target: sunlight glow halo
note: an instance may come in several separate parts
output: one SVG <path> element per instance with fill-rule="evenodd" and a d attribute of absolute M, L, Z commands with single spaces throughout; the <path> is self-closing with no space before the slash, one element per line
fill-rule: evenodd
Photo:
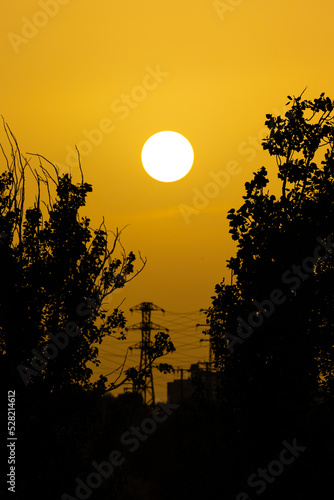
<path fill-rule="evenodd" d="M 189 172 L 193 164 L 194 158 L 194 154 L 193 149 L 189 141 L 182 135 L 173 131 L 161 131 L 151 136 L 145 143 L 142 150 L 141 157 L 143 166 L 147 173 L 153 178 L 162 182 L 173 182 L 181 179 Z"/>

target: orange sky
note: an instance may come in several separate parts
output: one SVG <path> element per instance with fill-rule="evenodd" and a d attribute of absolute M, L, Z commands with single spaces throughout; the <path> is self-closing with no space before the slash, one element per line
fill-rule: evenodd
<path fill-rule="evenodd" d="M 128 225 L 121 240 L 127 250 L 139 251 L 149 259 L 145 271 L 110 302 L 115 305 L 125 297 L 124 310 L 143 301 L 151 301 L 169 311 L 181 313 L 209 307 L 215 284 L 228 275 L 225 261 L 233 254 L 235 247 L 228 233 L 226 211 L 241 206 L 244 184 L 258 167 L 275 165 L 259 148 L 266 113 L 283 112 L 287 94 L 299 95 L 307 85 L 305 97 L 312 99 L 324 91 L 333 99 L 334 91 L 332 68 L 332 24 L 334 5 L 328 0 L 316 3 L 310 0 L 270 2 L 266 0 L 230 0 L 218 2 L 199 0 L 139 1 L 91 0 L 26 0 L 19 3 L 8 3 L 0 19 L 2 76 L 0 112 L 11 127 L 24 151 L 40 153 L 61 167 L 64 172 L 69 164 L 75 181 L 79 179 L 79 172 L 71 154 L 75 145 L 79 146 L 86 181 L 93 184 L 93 193 L 89 196 L 85 212 L 97 227 L 103 215 L 110 230 Z M 175 183 L 161 183 L 149 177 L 141 166 L 140 155 L 143 144 L 153 134 L 161 130 L 174 130 L 186 136 L 193 146 L 195 157 L 193 168 L 185 178 Z M 178 350 L 170 360 L 177 366 L 189 367 L 190 363 L 207 359 L 207 347 L 200 347 L 200 330 L 193 326 L 204 319 L 200 313 L 187 316 L 157 314 L 152 317 L 153 321 L 167 326 Z M 103 350 L 101 373 L 108 373 L 117 367 L 126 348 L 106 340 Z M 158 376 L 156 385 L 158 396 L 165 399 L 165 380 Z M 140 334 L 132 332 L 126 345 L 137 342 Z M 140 321 L 140 316 L 127 314 L 131 324 Z M 129 358 L 136 363 L 138 353 Z"/>

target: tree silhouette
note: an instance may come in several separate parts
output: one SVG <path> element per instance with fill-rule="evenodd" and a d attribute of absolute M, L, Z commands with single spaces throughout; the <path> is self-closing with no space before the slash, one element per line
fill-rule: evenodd
<path fill-rule="evenodd" d="M 232 270 L 235 281 L 231 286 L 223 282 L 216 286 L 212 304 L 206 314 L 217 368 L 222 372 L 221 398 L 241 416 L 254 410 L 256 416 L 267 411 L 277 415 L 313 403 L 315 396 L 330 397 L 333 393 L 334 368 L 333 335 L 334 261 L 332 253 L 334 204 L 334 138 L 333 101 L 323 94 L 312 101 L 302 99 L 302 94 L 295 98 L 288 97 L 288 110 L 283 117 L 266 115 L 269 134 L 263 142 L 263 149 L 276 158 L 281 191 L 277 196 L 266 190 L 269 182 L 267 168 L 261 167 L 245 185 L 244 203 L 238 210 L 230 209 L 228 216 L 232 237 L 237 243 L 237 254 L 228 261 L 228 268 Z"/>
<path fill-rule="evenodd" d="M 137 271 L 134 267 L 136 258 L 133 252 L 126 253 L 120 241 L 122 231 L 116 230 L 110 246 L 108 240 L 108 232 L 103 221 L 98 229 L 92 230 L 89 217 L 79 217 L 79 210 L 85 206 L 87 194 L 92 191 L 92 186 L 84 181 L 80 161 L 81 183 L 74 185 L 70 174 L 60 176 L 56 167 L 38 154 L 39 166 L 33 170 L 28 159 L 21 154 L 18 144 L 8 125 L 4 123 L 4 127 L 10 147 L 10 156 L 2 149 L 8 167 L 0 177 L 0 232 L 3 236 L 0 242 L 0 277 L 2 285 L 0 289 L 0 335 L 2 380 L 9 377 L 15 385 L 46 392 L 58 391 L 70 385 L 77 384 L 86 389 L 93 389 L 103 393 L 114 389 L 129 380 L 142 379 L 143 375 L 135 367 L 126 371 L 122 377 L 123 368 L 117 379 L 112 382 L 102 375 L 97 382 L 91 382 L 92 370 L 91 366 L 100 364 L 98 347 L 106 336 L 124 339 L 125 318 L 119 306 L 108 313 L 104 300 L 117 289 L 123 287 L 144 269 L 146 261 L 139 253 L 141 265 Z M 155 359 L 174 349 L 171 338 L 159 335 L 156 340 Z M 26 196 L 33 179 L 38 188 L 33 206 L 26 208 Z M 45 166 L 45 162 L 55 170 L 53 174 Z M 47 194 L 48 202 L 43 201 L 43 189 Z M 161 365 L 164 371 L 172 370 L 170 366 Z M 52 197 L 54 190 L 56 194 L 55 202 Z"/>

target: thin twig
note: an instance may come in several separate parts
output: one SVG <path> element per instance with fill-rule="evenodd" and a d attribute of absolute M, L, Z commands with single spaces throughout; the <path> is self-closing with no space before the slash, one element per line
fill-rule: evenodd
<path fill-rule="evenodd" d="M 83 186 L 84 180 L 83 173 L 81 163 L 80 154 L 78 149 L 76 145 L 75 144 L 75 148 L 78 154 L 78 163 L 81 174 L 81 182 Z"/>

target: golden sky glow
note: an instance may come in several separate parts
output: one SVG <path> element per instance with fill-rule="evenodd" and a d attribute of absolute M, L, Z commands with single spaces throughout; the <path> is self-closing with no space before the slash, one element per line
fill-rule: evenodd
<path fill-rule="evenodd" d="M 75 181 L 80 179 L 75 157 L 75 144 L 79 148 L 86 181 L 93 184 L 93 193 L 89 196 L 85 213 L 91 217 L 93 226 L 98 226 L 104 216 L 108 229 L 121 228 L 129 224 L 123 234 L 123 244 L 127 250 L 139 251 L 149 259 L 145 270 L 111 301 L 115 305 L 125 297 L 124 310 L 143 301 L 152 301 L 164 309 L 178 312 L 195 311 L 209 306 L 214 287 L 224 276 L 229 279 L 225 264 L 236 248 L 228 233 L 227 210 L 241 206 L 244 184 L 260 166 L 274 166 L 273 160 L 261 151 L 260 143 L 265 131 L 265 113 L 283 113 L 287 95 L 299 95 L 307 85 L 305 97 L 311 99 L 324 92 L 334 99 L 333 67 L 333 1 L 230 0 L 219 2 L 199 0 L 139 1 L 93 0 L 25 0 L 21 2 L 7 2 L 0 19 L 2 76 L 0 112 L 11 127 L 24 152 L 40 153 L 66 171 L 69 165 Z M 162 130 L 174 130 L 185 136 L 195 149 L 195 163 L 187 176 L 177 182 L 158 182 L 147 175 L 141 164 L 141 150 L 147 138 Z M 177 366 L 189 367 L 190 362 L 207 359 L 207 345 L 183 356 L 177 353 L 169 360 Z M 113 370 L 119 361 L 110 356 L 101 366 L 101 373 Z M 170 330 L 176 345 L 192 340 Z M 157 383 L 157 394 L 165 398 L 165 384 L 160 377 Z M 168 318 L 154 317 L 154 321 L 167 326 Z M 132 332 L 131 341 L 138 342 L 138 332 Z M 129 323 L 136 323 L 140 318 L 129 316 Z M 195 343 L 202 336 L 198 328 Z"/>

